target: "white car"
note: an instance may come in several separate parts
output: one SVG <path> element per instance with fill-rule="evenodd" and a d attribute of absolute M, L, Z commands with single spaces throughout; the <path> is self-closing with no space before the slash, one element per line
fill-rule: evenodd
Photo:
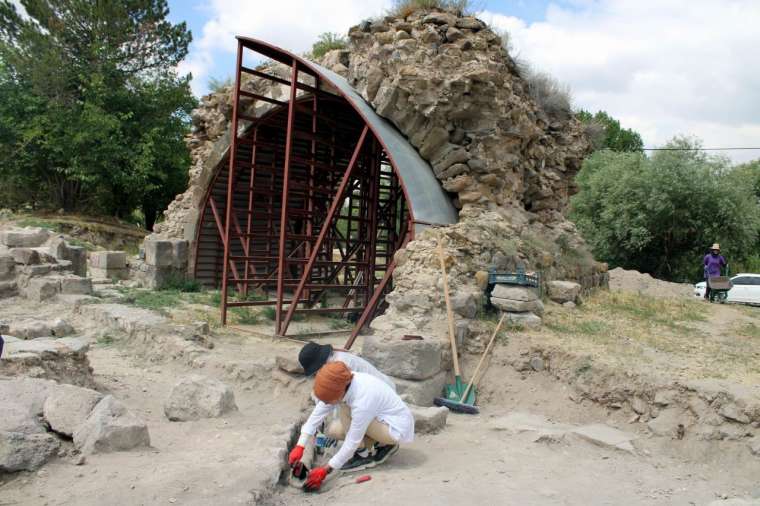
<path fill-rule="evenodd" d="M 732 287 L 727 293 L 727 302 L 754 304 L 760 304 L 760 274 L 741 273 L 731 277 Z M 694 292 L 695 297 L 703 298 L 706 290 L 706 282 L 695 283 Z"/>

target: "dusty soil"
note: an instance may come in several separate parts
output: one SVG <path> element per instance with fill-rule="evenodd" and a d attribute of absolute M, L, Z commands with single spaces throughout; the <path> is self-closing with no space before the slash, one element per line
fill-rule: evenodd
<path fill-rule="evenodd" d="M 655 308 L 635 301 L 649 300 L 625 292 L 593 295 L 576 311 L 549 305 L 544 330 L 534 332 L 510 331 L 506 340 L 501 340 L 480 387 L 479 397 L 482 413 L 478 416 L 450 414 L 448 427 L 439 434 L 419 436 L 416 442 L 404 448 L 385 465 L 368 471 L 373 480 L 355 485 L 353 475 L 338 476 L 321 494 L 308 495 L 283 485 L 260 504 L 536 504 L 540 505 L 633 504 L 640 505 L 705 504 L 723 497 L 760 497 L 760 458 L 751 456 L 744 441 L 673 440 L 651 436 L 644 423 L 634 420 L 627 409 L 613 409 L 576 396 L 575 391 L 548 372 L 518 372 L 514 366 L 515 355 L 522 347 L 549 343 L 644 373 L 656 371 L 700 377 L 725 369 L 721 356 L 731 350 L 731 337 L 741 330 L 747 338 L 743 348 L 752 352 L 760 336 L 754 335 L 755 315 L 746 308 L 715 306 L 688 299 L 660 299 Z M 299 415 L 309 383 L 257 377 L 235 382 L 217 368 L 193 366 L 157 355 L 136 359 L 142 353 L 119 341 L 97 340 L 97 331 L 63 305 L 35 305 L 16 299 L 0 301 L 0 315 L 11 316 L 63 317 L 92 335 L 94 344 L 89 356 L 101 389 L 112 393 L 149 424 L 153 449 L 92 456 L 80 467 L 72 455 L 63 456 L 34 473 L 20 473 L 0 480 L 0 505 L 203 504 L 252 504 L 251 491 L 266 488 L 266 463 L 283 458 L 285 448 L 271 448 Z M 220 419 L 181 423 L 168 422 L 163 414 L 163 401 L 178 378 L 192 372 L 219 377 L 233 385 L 240 412 Z M 604 423 L 636 435 L 633 453 L 595 445 L 575 437 L 543 438 L 534 431 L 494 430 L 494 424 L 515 413 L 544 416 L 552 422 L 577 425 Z M 296 356 L 299 344 L 256 337 L 272 331 L 264 317 L 251 325 L 212 329 L 210 354 L 222 361 L 259 361 L 281 355 Z M 164 311 L 178 322 L 208 318 L 213 323 L 214 310 L 204 301 L 193 297 L 193 304 L 181 303 Z M 759 382 L 750 360 L 727 375 L 736 381 Z M 329 330 L 335 323 L 322 319 L 297 323 L 298 330 Z M 465 355 L 464 372 L 472 371 L 478 356 Z M 341 344 L 346 337 L 337 333 L 329 342 Z M 680 340 L 673 339 L 687 329 L 690 333 Z M 595 327 L 594 322 L 608 322 L 608 327 Z"/>
<path fill-rule="evenodd" d="M 577 404 L 568 398 L 569 391 L 545 373 L 522 375 L 508 368 L 489 373 L 490 388 L 500 392 L 500 406 L 489 401 L 479 416 L 451 414 L 445 431 L 436 435 L 419 437 L 413 444 L 403 448 L 384 465 L 358 474 L 370 474 L 373 480 L 360 484 L 353 483 L 354 475 L 339 476 L 322 494 L 306 495 L 295 489 L 285 489 L 273 504 L 333 505 L 338 504 L 469 504 L 604 505 L 634 505 L 706 504 L 720 497 L 760 495 L 756 477 L 760 471 L 760 458 L 743 466 L 736 466 L 736 455 L 746 451 L 739 444 L 691 445 L 686 451 L 677 444 L 665 444 L 661 438 L 649 438 L 638 424 L 628 424 L 613 412 L 608 412 L 588 402 Z M 541 414 L 556 422 L 580 424 L 595 422 L 606 423 L 637 434 L 636 454 L 600 447 L 579 439 L 537 440 L 537 434 L 529 431 L 518 433 L 490 429 L 495 422 L 514 412 Z"/>

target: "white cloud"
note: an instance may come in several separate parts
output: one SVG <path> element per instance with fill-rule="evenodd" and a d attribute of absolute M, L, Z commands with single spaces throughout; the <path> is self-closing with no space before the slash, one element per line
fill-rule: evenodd
<path fill-rule="evenodd" d="M 229 59 L 229 74 L 233 73 L 236 45 L 235 36 L 240 35 L 261 39 L 288 50 L 299 53 L 309 50 L 319 34 L 326 32 L 345 33 L 349 27 L 366 18 L 382 14 L 391 4 L 391 0 L 322 0 L 316 1 L 290 0 L 213 0 L 203 9 L 210 13 L 201 35 L 193 44 L 189 58 L 178 67 L 181 73 L 192 72 L 194 78 L 193 87 L 196 92 L 201 92 L 218 57 Z"/>
<path fill-rule="evenodd" d="M 486 11 L 479 15 L 493 26 L 509 31 L 515 54 L 571 86 L 576 106 L 592 110 L 603 109 L 619 119 L 623 125 L 640 130 L 647 145 L 660 145 L 676 134 L 691 134 L 702 138 L 707 147 L 760 146 L 760 68 L 757 51 L 760 46 L 760 3 L 756 0 L 665 0 L 651 1 L 629 0 L 582 0 L 569 9 L 550 4 L 545 21 L 527 24 L 523 20 Z M 729 152 L 736 161 L 760 157 L 760 151 Z"/>

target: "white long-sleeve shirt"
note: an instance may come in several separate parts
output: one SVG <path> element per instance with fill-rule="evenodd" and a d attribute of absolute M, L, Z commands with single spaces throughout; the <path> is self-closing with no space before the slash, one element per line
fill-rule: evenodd
<path fill-rule="evenodd" d="M 351 353 L 337 350 L 332 352 L 327 361 L 330 362 L 341 361 L 345 363 L 349 369 L 353 372 L 365 373 L 377 378 L 389 386 L 395 392 L 397 388 L 390 378 L 381 372 L 365 359 Z M 315 408 L 303 426 L 298 444 L 304 446 L 311 436 L 315 435 L 319 426 L 323 421 L 337 406 L 327 404 L 317 399 Z"/>
<path fill-rule="evenodd" d="M 337 453 L 330 459 L 329 464 L 333 469 L 340 469 L 354 454 L 362 442 L 370 423 L 375 419 L 388 425 L 391 436 L 400 443 L 411 443 L 414 438 L 414 419 L 410 410 L 397 394 L 386 384 L 374 376 L 359 372 L 354 372 L 351 383 L 341 402 L 345 403 L 351 411 L 351 423 L 344 441 Z M 330 412 L 334 406 L 320 402 L 302 428 L 299 444 L 304 445 L 316 432 L 318 426 Z"/>

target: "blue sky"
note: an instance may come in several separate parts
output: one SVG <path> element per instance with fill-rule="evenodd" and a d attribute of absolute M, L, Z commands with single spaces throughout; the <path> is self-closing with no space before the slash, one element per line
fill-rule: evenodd
<path fill-rule="evenodd" d="M 641 133 L 647 146 L 660 146 L 676 135 L 683 134 L 699 137 L 707 147 L 760 146 L 760 67 L 755 50 L 760 46 L 760 0 L 473 0 L 477 15 L 495 29 L 509 33 L 512 55 L 530 63 L 535 69 L 547 72 L 571 89 L 574 107 L 609 112 L 624 125 Z M 172 21 L 186 21 L 195 36 L 188 58 L 179 65 L 180 73 L 193 73 L 193 91 L 200 96 L 207 92 L 210 78 L 224 79 L 234 73 L 235 34 L 253 36 L 298 53 L 306 52 L 321 32 L 345 32 L 363 19 L 380 15 L 393 5 L 393 0 L 169 0 Z M 727 152 L 735 162 L 758 158 L 760 151 Z"/>

